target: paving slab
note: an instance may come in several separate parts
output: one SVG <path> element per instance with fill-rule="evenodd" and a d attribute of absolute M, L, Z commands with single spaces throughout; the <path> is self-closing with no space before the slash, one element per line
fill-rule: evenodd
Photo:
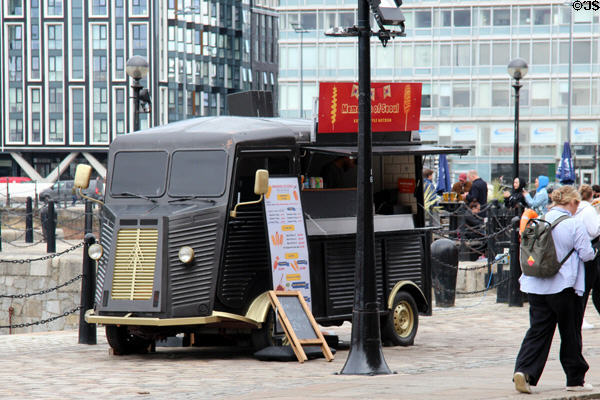
<path fill-rule="evenodd" d="M 98 328 L 98 345 L 78 345 L 77 331 L 61 331 L 0 336 L 0 399 L 79 399 L 83 398 L 138 399 L 359 399 L 555 399 L 600 398 L 600 390 L 591 393 L 575 394 L 564 391 L 565 378 L 558 359 L 559 339 L 557 334 L 543 375 L 533 395 L 517 394 L 511 381 L 515 358 L 521 341 L 528 327 L 528 307 L 511 307 L 497 302 L 491 293 L 486 296 L 459 298 L 453 308 L 435 308 L 432 317 L 421 316 L 419 330 L 414 347 L 384 347 L 385 359 L 395 374 L 380 376 L 360 376 L 338 375 L 349 353 L 339 349 L 332 363 L 318 358 L 301 364 L 297 362 L 264 362 L 253 359 L 251 350 L 236 348 L 183 348 L 159 347 L 155 354 L 119 356 L 110 355 L 103 330 Z M 600 317 L 592 305 L 585 316 L 597 328 L 583 331 L 584 354 L 591 367 L 586 380 L 600 389 Z M 324 330 L 336 332 L 345 342 L 350 339 L 350 324 Z"/>

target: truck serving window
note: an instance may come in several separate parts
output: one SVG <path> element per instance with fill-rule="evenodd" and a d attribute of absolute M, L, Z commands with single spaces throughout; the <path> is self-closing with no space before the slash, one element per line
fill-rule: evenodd
<path fill-rule="evenodd" d="M 115 154 L 113 172 L 111 183 L 111 195 L 117 195 L 124 193 L 131 193 L 144 196 L 155 197 L 161 196 L 165 190 L 166 177 L 168 154 L 163 151 L 122 151 Z"/>
<path fill-rule="evenodd" d="M 227 153 L 222 150 L 198 150 L 196 151 L 175 151 L 172 155 L 170 177 L 168 194 L 172 196 L 194 196 L 194 195 L 211 197 L 222 195 L 225 189 L 225 181 L 227 170 Z"/>

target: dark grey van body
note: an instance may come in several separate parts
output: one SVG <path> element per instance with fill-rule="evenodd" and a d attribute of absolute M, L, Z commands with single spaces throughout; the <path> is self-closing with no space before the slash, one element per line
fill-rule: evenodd
<path fill-rule="evenodd" d="M 92 321 L 117 326 L 131 325 L 139 336 L 154 338 L 184 331 L 202 332 L 203 328 L 230 327 L 231 317 L 225 326 L 215 315 L 240 316 L 237 322 L 252 322 L 259 328 L 268 309 L 261 308 L 262 314 L 255 312 L 257 300 L 272 288 L 269 248 L 263 203 L 238 207 L 237 218 L 231 218 L 229 212 L 237 203 L 254 200 L 254 174 L 257 169 L 268 169 L 270 176 L 300 176 L 321 153 L 331 157 L 356 154 L 356 147 L 319 147 L 310 144 L 310 121 L 232 117 L 207 117 L 184 121 L 118 137 L 110 146 L 100 238 L 104 252 L 98 263 L 97 287 Z M 352 318 L 355 259 L 355 217 L 356 189 L 343 191 L 302 191 L 301 196 L 307 224 L 313 315 L 321 325 L 338 325 Z M 414 299 L 415 312 L 431 314 L 431 270 L 429 254 L 431 230 L 424 227 L 423 188 L 420 176 L 423 154 L 455 152 L 429 148 L 412 142 L 401 145 L 373 148 L 380 158 L 393 157 L 404 160 L 416 185 L 410 200 L 412 205 L 397 212 L 410 226 L 389 226 L 393 216 L 378 216 L 385 227 L 375 232 L 377 291 L 381 316 L 389 316 L 400 289 Z M 196 254 L 191 265 L 183 264 L 177 256 L 181 246 L 191 246 Z M 127 334 L 113 330 L 118 343 L 127 342 Z M 331 231 L 323 229 L 325 219 L 330 222 Z M 412 344 L 417 325 L 406 342 Z"/>

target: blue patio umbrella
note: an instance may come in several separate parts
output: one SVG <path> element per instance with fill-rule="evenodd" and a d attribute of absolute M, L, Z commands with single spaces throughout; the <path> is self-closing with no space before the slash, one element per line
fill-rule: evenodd
<path fill-rule="evenodd" d="M 445 154 L 440 154 L 439 157 L 438 166 L 439 166 L 437 183 L 436 188 L 436 192 L 440 195 L 445 192 L 450 192 L 451 188 L 450 175 L 447 158 Z"/>
<path fill-rule="evenodd" d="M 561 184 L 572 184 L 576 181 L 576 176 L 573 164 L 571 155 L 571 151 L 569 142 L 565 142 L 559 166 L 556 174 L 556 178 L 560 181 Z"/>

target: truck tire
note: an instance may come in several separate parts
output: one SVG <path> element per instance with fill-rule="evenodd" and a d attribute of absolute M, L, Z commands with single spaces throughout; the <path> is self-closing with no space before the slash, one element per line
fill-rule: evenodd
<path fill-rule="evenodd" d="M 270 346 L 281 346 L 284 342 L 286 338 L 284 333 L 278 334 L 276 332 L 276 320 L 274 311 L 271 308 L 268 313 L 265 321 L 260 328 L 253 331 L 252 334 L 252 342 L 255 352 Z"/>
<path fill-rule="evenodd" d="M 418 309 L 414 298 L 407 291 L 399 291 L 395 296 L 392 308 L 383 322 L 382 327 L 382 338 L 384 342 L 388 342 L 395 346 L 410 346 L 414 344 L 414 340 L 417 333 L 418 325 Z"/>
<path fill-rule="evenodd" d="M 144 339 L 129 333 L 127 326 L 106 325 L 106 337 L 109 344 L 114 351 L 114 355 L 121 355 L 134 354 L 147 353 L 150 346 L 152 344 L 150 340 Z"/>

